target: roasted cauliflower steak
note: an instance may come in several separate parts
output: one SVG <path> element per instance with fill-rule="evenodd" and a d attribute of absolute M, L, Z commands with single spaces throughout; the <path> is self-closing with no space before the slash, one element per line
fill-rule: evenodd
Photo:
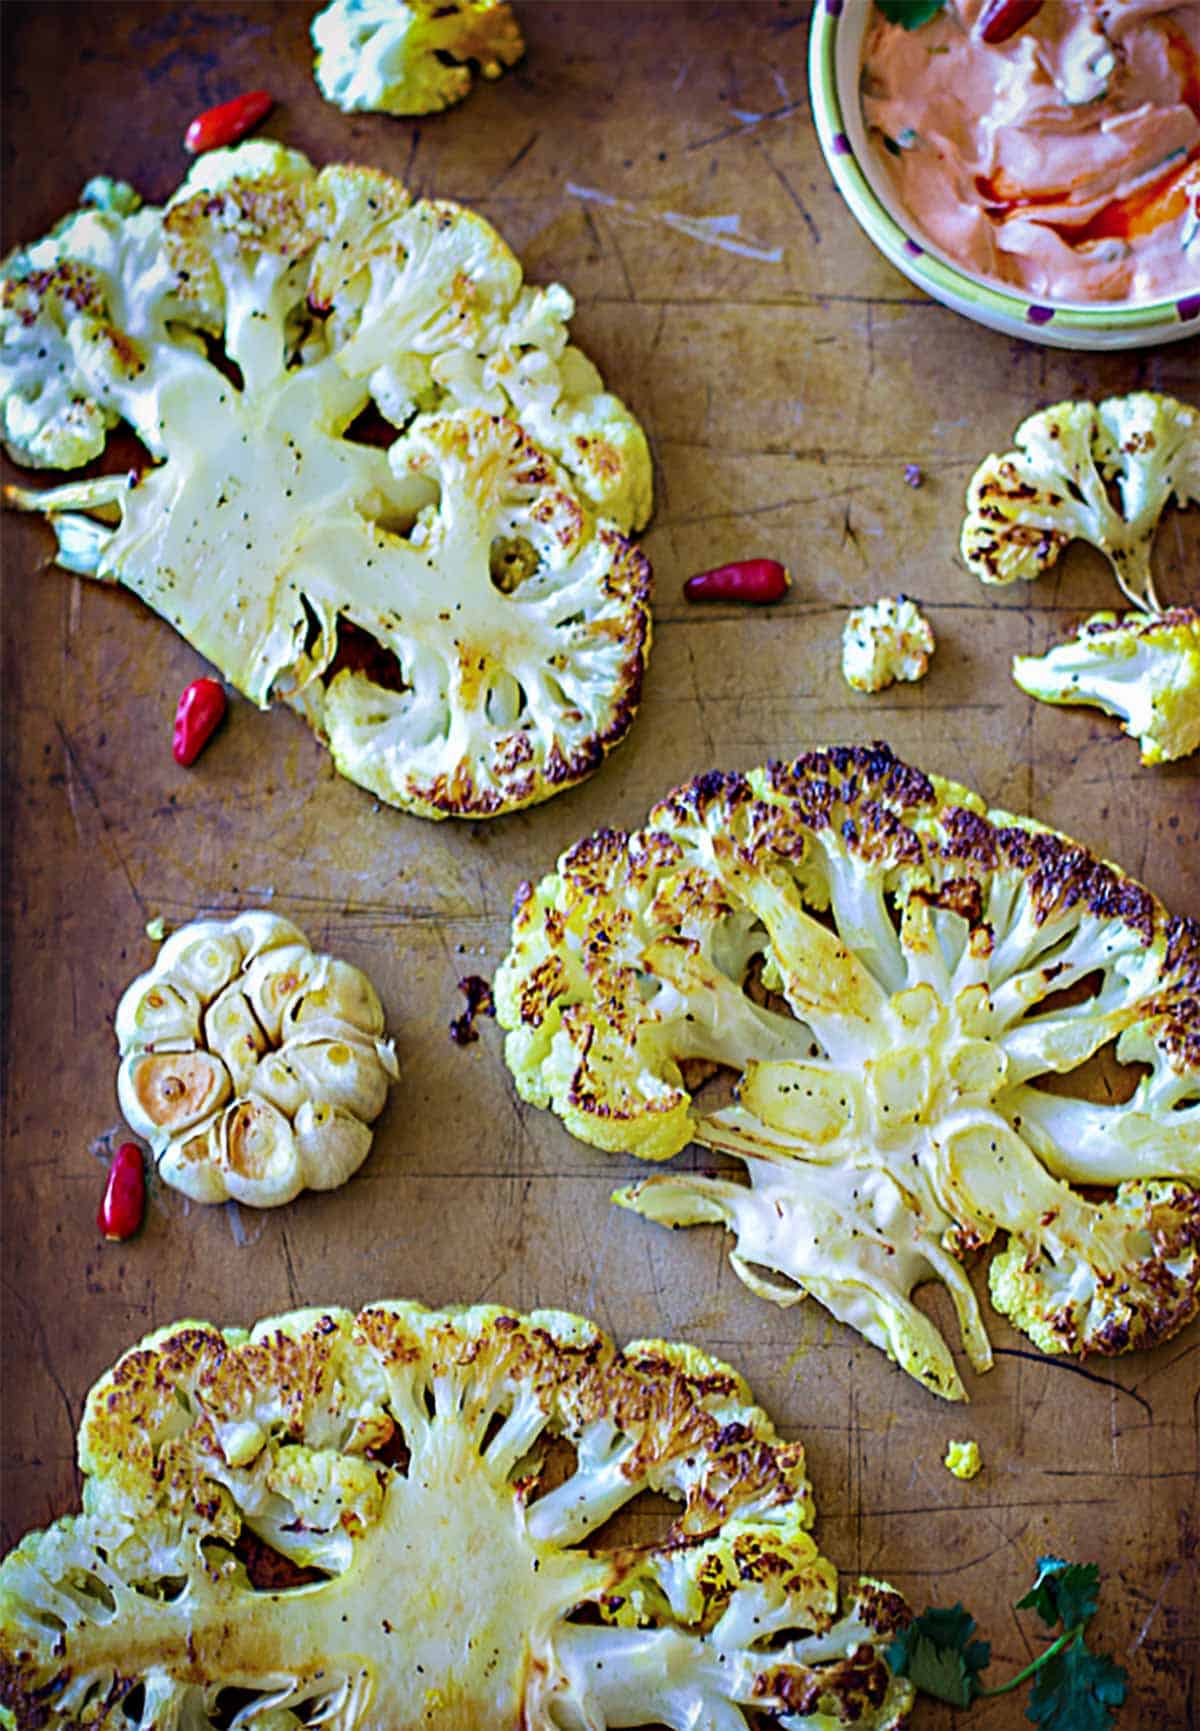
<path fill-rule="evenodd" d="M 882 744 L 822 750 L 744 774 L 707 774 L 668 795 L 637 833 L 602 831 L 564 853 L 554 874 L 518 892 L 510 949 L 494 981 L 507 1061 L 523 1099 L 555 1110 L 574 1134 L 597 1147 L 664 1161 L 693 1140 L 741 1160 L 741 1179 L 672 1170 L 617 1193 L 622 1205 L 671 1226 L 721 1221 L 737 1236 L 731 1262 L 752 1290 L 785 1306 L 811 1294 L 939 1395 L 963 1399 L 964 1388 L 943 1335 L 910 1298 L 915 1286 L 935 1279 L 949 1287 L 968 1360 L 980 1372 L 992 1363 L 988 1335 L 963 1263 L 970 1251 L 1008 1237 L 989 1269 L 992 1302 L 1047 1353 L 1116 1353 L 1172 1336 L 1200 1305 L 1200 923 L 1168 914 L 1150 892 L 1060 833 L 985 805 L 969 790 L 907 766 Z M 1110 1047 L 1129 1097 L 1098 1104 L 1076 1072 Z M 736 1103 L 708 1110 L 690 1089 L 719 1066 L 735 1073 Z"/>
<path fill-rule="evenodd" d="M 131 984 L 119 1002 L 114 1023 L 119 1047 L 118 1098 L 128 1125 L 150 1142 L 161 1178 L 199 1203 L 233 1200 L 261 1208 L 287 1203 L 305 1188 L 332 1189 L 345 1182 L 364 1161 L 372 1143 L 371 1123 L 381 1112 L 398 1070 L 392 1042 L 384 1038 L 384 1014 L 376 992 L 362 971 L 328 954 L 316 954 L 301 930 L 279 916 L 253 910 L 226 920 L 198 920 L 176 930 L 162 946 L 154 966 Z"/>
<path fill-rule="evenodd" d="M 402 116 L 417 116 L 440 111 L 463 99 L 471 89 L 473 68 L 492 80 L 523 57 L 524 41 L 508 0 L 333 0 L 312 21 L 311 34 L 316 53 L 314 73 L 323 97 L 345 112 L 376 111 Z"/>
<path fill-rule="evenodd" d="M 620 1351 L 591 1323 L 559 1311 L 521 1315 L 491 1306 L 440 1312 L 389 1301 L 358 1312 L 306 1310 L 260 1322 L 250 1333 L 185 1322 L 160 1331 L 126 1354 L 89 1394 L 79 1438 L 84 1510 L 26 1538 L 0 1565 L 0 1698 L 20 1725 L 292 1731 L 313 1724 L 368 1731 L 421 1725 L 435 1731 L 595 1731 L 644 1725 L 745 1731 L 756 1713 L 791 1731 L 903 1727 L 913 1685 L 891 1675 L 882 1652 L 909 1612 L 886 1584 L 860 1579 L 839 1606 L 837 1573 L 809 1536 L 814 1513 L 801 1444 L 782 1441 L 735 1371 L 689 1347 L 641 1340 Z M 621 1546 L 596 1538 L 600 1527 L 649 1491 L 670 1499 L 678 1513 L 659 1542 Z"/>
<path fill-rule="evenodd" d="M 399 182 L 372 169 L 312 166 L 300 153 L 261 140 L 202 156 L 165 209 L 140 206 L 128 187 L 70 216 L 42 241 L 9 256 L 0 273 L 0 433 L 15 462 L 72 469 L 102 454 L 110 429 L 123 422 L 146 447 L 147 467 L 39 490 L 8 489 L 9 503 L 47 515 L 58 536 L 58 563 L 69 571 L 125 585 L 173 625 L 258 707 L 286 699 L 330 746 L 339 771 L 388 802 L 429 817 L 494 815 L 542 800 L 593 771 L 633 721 L 650 641 L 649 565 L 627 535 L 649 516 L 651 470 L 643 431 L 567 337 L 573 301 L 562 287 L 530 288 L 502 238 L 476 214 L 444 201 L 412 200 Z"/>

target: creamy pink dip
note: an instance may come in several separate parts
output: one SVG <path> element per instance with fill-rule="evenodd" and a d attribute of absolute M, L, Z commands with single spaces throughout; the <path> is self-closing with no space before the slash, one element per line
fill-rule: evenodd
<path fill-rule="evenodd" d="M 950 0 L 936 17 L 911 31 L 889 22 L 876 10 L 865 37 L 862 76 L 863 114 L 882 163 L 914 225 L 960 265 L 986 278 L 1016 284 L 1047 299 L 1084 302 L 1143 301 L 1200 291 L 1200 0 L 1168 7 L 1153 0 L 1047 0 L 1033 19 L 1002 44 L 987 46 L 977 32 L 985 0 Z"/>

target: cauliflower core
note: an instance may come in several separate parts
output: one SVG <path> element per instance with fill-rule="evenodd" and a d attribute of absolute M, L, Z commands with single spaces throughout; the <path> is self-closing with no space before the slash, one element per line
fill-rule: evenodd
<path fill-rule="evenodd" d="M 503 0 L 334 0 L 312 21 L 311 34 L 317 54 L 314 71 L 322 95 L 345 112 L 379 111 L 402 116 L 422 115 L 446 109 L 469 94 L 473 68 L 493 80 L 522 58 L 525 44 L 510 6 Z"/>
<path fill-rule="evenodd" d="M 1200 747 L 1200 610 L 1176 607 L 1161 615 L 1097 613 L 1085 622 L 1071 639 L 1054 646 L 1043 657 L 1013 657 L 1013 680 L 1031 696 L 1054 704 L 1091 704 L 1120 719 L 1124 731 L 1139 740 L 1143 764 L 1153 765 L 1185 757 Z"/>
<path fill-rule="evenodd" d="M 384 1014 L 371 982 L 358 969 L 327 955 L 315 955 L 302 932 L 278 916 L 253 911 L 226 921 L 200 921 L 180 928 L 164 943 L 154 967 L 134 981 L 120 1000 L 114 1024 L 122 1059 L 117 1090 L 126 1122 L 151 1143 L 162 1179 L 200 1203 L 238 1201 L 262 1208 L 287 1203 L 304 1188 L 331 1189 L 343 1183 L 364 1162 L 372 1142 L 370 1123 L 380 1114 L 397 1067 L 392 1043 L 384 1040 Z"/>
<path fill-rule="evenodd" d="M 648 564 L 622 532 L 644 523 L 650 508 L 650 463 L 642 430 L 566 337 L 573 302 L 563 288 L 525 288 L 519 264 L 489 224 L 451 203 L 412 201 L 400 183 L 369 169 L 312 166 L 298 153 L 260 141 L 204 155 L 166 209 L 88 208 L 6 263 L 0 282 L 0 429 L 15 461 L 68 468 L 97 457 L 118 420 L 134 429 L 154 461 L 143 473 L 103 476 L 38 493 L 10 488 L 9 502 L 50 516 L 65 569 L 125 584 L 173 624 L 260 708 L 283 697 L 328 741 L 339 770 L 386 801 L 429 816 L 485 817 L 544 799 L 592 772 L 634 717 L 650 638 Z M 368 409 L 390 422 L 388 450 L 359 438 L 354 426 Z"/>
<path fill-rule="evenodd" d="M 1017 427 L 1014 450 L 987 457 L 970 481 L 960 549 L 969 569 L 985 583 L 1004 584 L 1041 577 L 1072 539 L 1088 540 L 1108 557 L 1121 590 L 1136 608 L 1159 614 L 1150 555 L 1159 518 L 1172 496 L 1181 505 L 1200 502 L 1200 411 L 1162 393 L 1140 392 L 1099 402 L 1065 401 L 1036 413 Z"/>
<path fill-rule="evenodd" d="M 890 1674 L 882 1650 L 909 1613 L 890 1587 L 862 1579 L 839 1611 L 836 1572 L 808 1536 L 814 1514 L 800 1444 L 782 1442 L 736 1372 L 688 1347 L 641 1340 L 621 1352 L 590 1323 L 560 1311 L 521 1316 L 492 1306 L 432 1313 L 410 1303 L 379 1303 L 359 1312 L 307 1310 L 261 1322 L 249 1335 L 186 1322 L 151 1336 L 100 1380 L 87 1400 L 78 1446 L 86 1482 L 83 1512 L 27 1537 L 0 1567 L 0 1699 L 23 1725 L 290 1731 L 321 1723 L 347 1731 L 498 1731 L 701 1725 L 744 1731 L 755 1711 L 794 1731 L 904 1725 L 913 1685 Z M 649 1490 L 680 1506 L 662 1541 L 623 1549 L 593 1539 L 607 1520 Z"/>
<path fill-rule="evenodd" d="M 510 950 L 493 983 L 509 1064 L 523 1098 L 559 1112 L 570 1131 L 597 1146 L 662 1161 L 693 1140 L 741 1158 L 748 1183 L 675 1170 L 617 1193 L 622 1204 L 666 1225 L 724 1222 L 737 1236 L 732 1265 L 754 1291 L 785 1305 L 811 1294 L 938 1394 L 963 1399 L 963 1386 L 941 1333 L 911 1301 L 913 1287 L 936 1278 L 951 1290 L 967 1355 L 977 1371 L 990 1367 L 991 1351 L 963 1258 L 1003 1233 L 1009 1239 L 989 1270 L 993 1302 L 1048 1353 L 1115 1353 L 1173 1335 L 1200 1306 L 1200 925 L 1168 914 L 1149 892 L 1062 835 L 986 807 L 967 790 L 909 768 L 882 745 L 827 750 L 746 774 L 707 774 L 670 794 L 637 833 L 603 831 L 566 852 L 553 875 L 518 892 Z M 1145 1067 L 1123 1103 L 1094 1104 L 1071 1074 L 1112 1043 L 1121 1063 Z M 722 1066 L 737 1072 L 737 1103 L 713 1112 L 692 1099 L 693 1079 Z M 1073 1185 L 1104 1186 L 1101 1200 Z"/>
<path fill-rule="evenodd" d="M 917 604 L 905 595 L 880 598 L 877 602 L 850 611 L 843 630 L 842 671 L 847 684 L 864 693 L 877 693 L 897 681 L 914 682 L 924 676 L 935 648 L 934 631 Z"/>

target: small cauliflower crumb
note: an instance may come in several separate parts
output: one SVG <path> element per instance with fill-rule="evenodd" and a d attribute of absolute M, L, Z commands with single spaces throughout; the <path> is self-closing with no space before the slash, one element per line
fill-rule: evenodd
<path fill-rule="evenodd" d="M 982 1462 L 978 1445 L 974 1440 L 960 1441 L 950 1440 L 943 1464 L 955 1477 L 964 1480 L 974 1479 L 982 1469 Z"/>
<path fill-rule="evenodd" d="M 877 602 L 850 611 L 843 632 L 842 672 L 851 688 L 867 693 L 877 693 L 897 680 L 913 682 L 925 675 L 936 644 L 932 627 L 913 600 L 902 594 L 895 597 L 881 597 Z"/>
<path fill-rule="evenodd" d="M 167 930 L 165 922 L 161 915 L 157 915 L 146 923 L 145 930 L 146 936 L 156 943 L 161 942 L 165 939 Z"/>

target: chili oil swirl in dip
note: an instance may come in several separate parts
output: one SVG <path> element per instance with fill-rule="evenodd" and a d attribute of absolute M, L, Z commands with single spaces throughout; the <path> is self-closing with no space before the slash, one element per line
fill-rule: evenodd
<path fill-rule="evenodd" d="M 864 118 L 881 162 L 914 226 L 960 266 L 986 279 L 1015 284 L 1041 298 L 1070 302 L 1145 302 L 1200 290 L 1200 0 L 1167 7 L 1153 0 L 1046 0 L 1029 22 L 1002 42 L 987 44 L 979 33 L 986 0 L 950 0 L 929 22 L 908 30 L 875 10 L 864 39 L 861 86 Z"/>

